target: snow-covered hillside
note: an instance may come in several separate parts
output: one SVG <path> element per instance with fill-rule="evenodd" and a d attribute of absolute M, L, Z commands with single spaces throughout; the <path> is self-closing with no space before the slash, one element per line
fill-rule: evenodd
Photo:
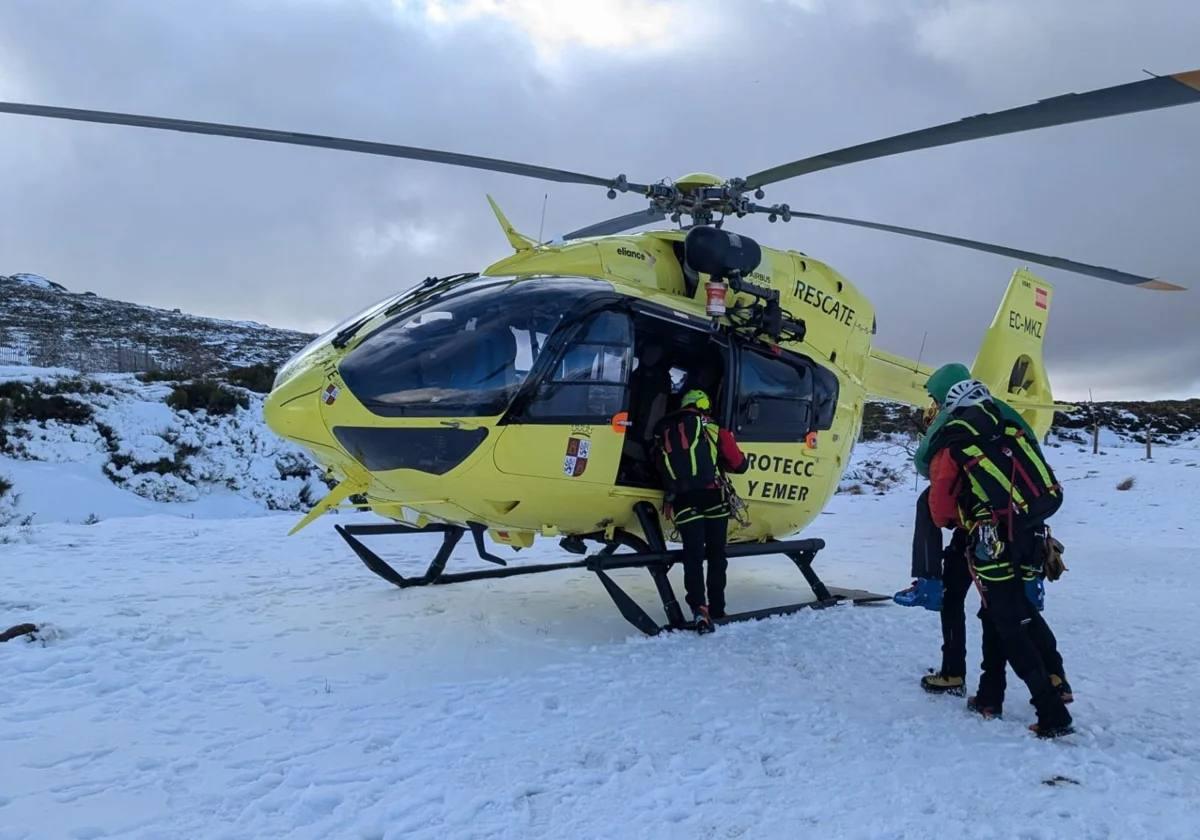
<path fill-rule="evenodd" d="M 167 403 L 179 382 L 143 382 L 130 374 L 100 374 L 84 377 L 71 370 L 0 367 L 0 477 L 9 487 L 0 497 L 0 540 L 21 522 L 81 521 L 153 513 L 208 516 L 255 515 L 268 510 L 304 510 L 326 491 L 318 472 L 299 449 L 273 435 L 261 420 L 262 395 L 226 384 L 215 385 L 229 399 L 229 414 L 172 409 Z"/>
<path fill-rule="evenodd" d="M 0 838 L 157 837 L 422 838 L 1102 838 L 1195 838 L 1200 798 L 1200 729 L 1196 728 L 1200 656 L 1193 602 L 1200 579 L 1200 529 L 1192 511 L 1200 476 L 1200 453 L 1194 444 L 1160 449 L 1151 463 L 1133 446 L 1051 448 L 1068 501 L 1054 522 L 1071 570 L 1049 589 L 1047 616 L 1058 633 L 1075 693 L 1076 735 L 1040 743 L 1024 729 L 1034 716 L 1014 678 L 1004 721 L 983 721 L 966 713 L 961 699 L 927 697 L 915 682 L 938 657 L 937 617 L 889 605 L 842 607 L 720 629 L 711 636 L 641 637 L 620 618 L 595 578 L 580 572 L 400 591 L 369 574 L 323 521 L 287 539 L 293 515 L 212 521 L 165 515 L 33 527 L 28 541 L 1 547 L 0 625 L 33 621 L 45 627 L 45 642 L 0 644 Z M 883 494 L 839 495 L 811 531 L 829 544 L 816 563 L 828 583 L 889 592 L 907 583 L 913 485 L 904 482 Z M 730 606 L 741 610 L 788 601 L 808 592 L 799 574 L 784 558 L 760 558 L 731 565 Z M 406 573 L 424 569 L 435 539 L 375 543 Z M 645 605 L 656 603 L 647 575 L 613 573 Z M 558 556 L 549 540 L 513 560 L 536 563 Z M 478 564 L 464 544 L 450 562 L 457 570 Z M 978 661 L 978 630 L 969 622 L 971 667 Z M 867 443 L 860 456 L 893 459 L 888 450 Z"/>

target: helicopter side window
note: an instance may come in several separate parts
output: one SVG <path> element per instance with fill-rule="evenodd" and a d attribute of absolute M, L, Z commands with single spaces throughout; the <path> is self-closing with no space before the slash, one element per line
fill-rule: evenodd
<path fill-rule="evenodd" d="M 611 311 L 603 311 L 590 317 L 588 322 L 566 348 L 526 409 L 525 415 L 528 420 L 547 422 L 559 421 L 574 422 L 590 421 L 605 422 L 625 408 L 627 386 L 632 358 L 632 324 L 627 314 Z"/>
<path fill-rule="evenodd" d="M 837 380 L 833 374 L 802 358 L 791 356 L 769 356 L 750 348 L 744 348 L 740 363 L 736 421 L 739 438 L 748 441 L 799 442 L 811 431 L 831 428 L 837 398 Z"/>

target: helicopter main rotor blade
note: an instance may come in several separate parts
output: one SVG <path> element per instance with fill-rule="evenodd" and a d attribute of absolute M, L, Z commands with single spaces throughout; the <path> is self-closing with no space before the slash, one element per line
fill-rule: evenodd
<path fill-rule="evenodd" d="M 1154 290 L 1181 291 L 1184 287 L 1159 279 L 1141 276 L 1110 268 L 1083 263 L 1063 258 L 957 237 L 909 228 L 842 217 L 791 210 L 791 217 L 830 222 L 884 231 L 1009 257 L 1070 272 L 1091 276 L 1123 284 Z M 752 213 L 773 213 L 773 208 L 752 205 Z"/>
<path fill-rule="evenodd" d="M 798 160 L 755 173 L 745 178 L 745 186 L 754 188 L 833 167 L 949 144 L 1089 120 L 1200 102 L 1200 69 L 1188 72 L 1156 77 L 1079 94 L 1071 93 L 1043 100 L 1033 104 L 993 113 L 985 113 L 937 126 L 902 134 Z"/>
<path fill-rule="evenodd" d="M 654 208 L 650 208 L 608 219 L 565 234 L 561 239 L 570 240 L 595 236 L 602 236 L 618 233 L 648 224 L 664 220 L 667 214 Z"/>
<path fill-rule="evenodd" d="M 5 113 L 175 131 L 322 148 L 367 154 L 425 161 L 492 171 L 558 182 L 600 186 L 645 193 L 646 185 L 629 183 L 620 178 L 614 179 L 501 159 L 430 149 L 296 132 L 197 121 L 111 112 L 17 103 L 0 102 L 0 113 Z"/>

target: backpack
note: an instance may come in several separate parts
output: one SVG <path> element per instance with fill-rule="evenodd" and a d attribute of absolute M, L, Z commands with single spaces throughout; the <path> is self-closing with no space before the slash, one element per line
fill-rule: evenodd
<path fill-rule="evenodd" d="M 1035 440 L 1030 439 L 1020 426 L 1005 419 L 997 407 L 989 400 L 957 411 L 945 425 L 946 445 L 964 478 L 958 501 L 963 523 L 991 522 L 1007 530 L 1011 540 L 1013 531 L 1036 527 L 1042 524 L 1058 510 L 1064 500 L 1062 488 Z"/>
<path fill-rule="evenodd" d="M 711 421 L 696 411 L 683 410 L 665 417 L 657 424 L 655 434 L 655 460 L 667 491 L 676 494 L 717 487 L 719 478 L 716 430 Z"/>

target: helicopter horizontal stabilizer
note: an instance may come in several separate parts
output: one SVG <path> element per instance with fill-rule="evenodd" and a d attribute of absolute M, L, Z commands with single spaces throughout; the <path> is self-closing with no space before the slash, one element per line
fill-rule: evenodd
<path fill-rule="evenodd" d="M 922 407 L 930 401 L 924 386 L 933 369 L 916 361 L 897 356 L 872 347 L 868 361 L 866 373 L 866 385 L 868 393 L 873 397 L 892 400 L 910 405 Z"/>

